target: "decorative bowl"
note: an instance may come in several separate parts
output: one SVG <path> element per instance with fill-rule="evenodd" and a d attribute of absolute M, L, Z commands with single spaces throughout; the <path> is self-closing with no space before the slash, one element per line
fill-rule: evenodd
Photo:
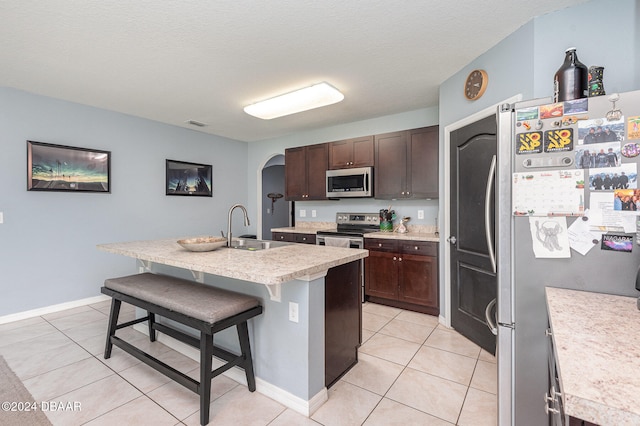
<path fill-rule="evenodd" d="M 190 238 L 178 240 L 177 243 L 187 250 L 195 252 L 200 252 L 211 251 L 226 245 L 227 239 L 224 237 L 197 237 L 195 238 Z"/>

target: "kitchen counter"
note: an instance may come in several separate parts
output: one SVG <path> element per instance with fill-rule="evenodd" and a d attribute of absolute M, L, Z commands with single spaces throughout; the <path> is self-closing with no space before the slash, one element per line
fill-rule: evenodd
<path fill-rule="evenodd" d="M 279 284 L 323 272 L 330 268 L 367 257 L 368 251 L 362 250 L 298 244 L 253 251 L 238 249 L 231 249 L 224 247 L 210 252 L 191 252 L 183 248 L 176 242 L 179 238 L 170 239 L 101 244 L 96 247 L 101 250 L 142 260 L 209 274 L 269 285 Z"/>
<path fill-rule="evenodd" d="M 400 240 L 427 241 L 430 242 L 440 242 L 439 236 L 437 236 L 433 233 L 415 232 L 410 232 L 405 233 L 389 232 L 376 232 L 368 233 L 363 236 L 366 238 L 382 238 Z"/>
<path fill-rule="evenodd" d="M 270 232 L 296 233 L 311 234 L 315 234 L 319 231 L 335 231 L 338 225 L 334 222 L 301 221 L 298 221 L 295 227 L 290 227 L 272 228 Z"/>
<path fill-rule="evenodd" d="M 145 270 L 187 278 L 190 271 L 196 281 L 209 285 L 250 295 L 260 299 L 264 309 L 262 314 L 252 319 L 249 327 L 258 391 L 294 410 L 308 416 L 328 398 L 325 363 L 347 344 L 351 344 L 351 351 L 358 351 L 360 325 L 360 283 L 357 278 L 360 260 L 368 255 L 367 250 L 330 247 L 292 243 L 288 245 L 253 251 L 224 247 L 210 252 L 189 252 L 176 243 L 178 238 L 168 239 L 101 244 L 96 247 L 100 250 L 137 259 L 141 263 L 138 272 Z M 326 307 L 347 289 L 353 289 L 356 310 L 351 309 L 353 319 L 347 324 L 340 324 L 341 335 L 348 329 L 353 338 L 348 342 L 330 340 L 325 335 L 325 327 L 335 329 L 335 314 Z M 233 351 L 239 351 L 236 334 L 227 331 L 216 334 L 218 344 Z M 170 337 L 160 334 L 159 341 L 173 346 L 178 351 L 184 351 L 184 345 L 176 344 Z M 244 375 L 240 370 L 232 369 L 226 373 L 242 383 Z M 343 321 L 344 306 L 338 305 L 338 320 Z M 289 309 L 295 305 L 294 315 Z"/>
<path fill-rule="evenodd" d="M 565 414 L 601 425 L 640 425 L 640 312 L 636 306 L 636 298 L 546 287 L 547 305 L 556 355 Z"/>

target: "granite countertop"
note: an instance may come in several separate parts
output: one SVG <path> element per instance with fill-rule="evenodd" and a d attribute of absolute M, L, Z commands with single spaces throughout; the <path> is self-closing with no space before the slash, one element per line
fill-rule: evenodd
<path fill-rule="evenodd" d="M 100 244 L 96 247 L 101 250 L 138 259 L 200 272 L 269 285 L 278 284 L 322 272 L 330 268 L 368 257 L 368 250 L 332 247 L 293 243 L 289 245 L 262 250 L 253 251 L 223 247 L 210 252 L 190 252 L 183 248 L 176 242 L 179 238 Z"/>
<path fill-rule="evenodd" d="M 408 233 L 386 232 L 373 232 L 364 234 L 364 238 L 384 238 L 402 240 L 426 241 L 435 242 L 439 242 L 439 236 L 435 235 L 436 229 L 434 226 L 422 225 L 408 225 Z M 300 222 L 294 227 L 271 228 L 271 232 L 300 233 L 311 234 L 315 234 L 319 231 L 331 231 L 335 232 L 337 227 L 336 223 L 326 222 Z"/>
<path fill-rule="evenodd" d="M 336 231 L 336 226 L 334 223 L 332 227 L 329 223 L 329 225 L 322 227 L 321 225 L 316 227 L 292 227 L 272 228 L 271 232 L 295 233 L 308 234 L 315 234 L 319 231 Z"/>
<path fill-rule="evenodd" d="M 425 241 L 432 242 L 439 242 L 439 236 L 437 236 L 433 233 L 415 232 L 410 231 L 406 233 L 388 232 L 376 232 L 368 233 L 363 236 L 366 238 L 382 238 L 400 240 Z"/>
<path fill-rule="evenodd" d="M 640 425 L 640 312 L 636 306 L 637 298 L 546 287 L 546 297 L 562 392 L 565 413 L 574 417 L 601 425 Z"/>

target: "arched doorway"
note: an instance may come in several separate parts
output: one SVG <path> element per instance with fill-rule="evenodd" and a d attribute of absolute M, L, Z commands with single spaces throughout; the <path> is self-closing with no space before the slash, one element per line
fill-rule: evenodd
<path fill-rule="evenodd" d="M 258 207 L 260 212 L 260 221 L 259 238 L 264 239 L 271 239 L 271 229 L 284 227 L 293 226 L 291 219 L 292 203 L 284 200 L 285 184 L 284 164 L 285 158 L 281 153 L 273 156 L 266 162 L 261 171 L 261 183 L 259 187 Z"/>

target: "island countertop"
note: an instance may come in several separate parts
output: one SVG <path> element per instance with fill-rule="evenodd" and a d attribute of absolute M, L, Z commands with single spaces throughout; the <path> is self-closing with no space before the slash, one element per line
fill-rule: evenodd
<path fill-rule="evenodd" d="M 369 250 L 320 246 L 294 243 L 285 246 L 253 251 L 224 247 L 210 252 L 191 252 L 181 247 L 177 242 L 179 238 L 137 241 L 102 244 L 96 245 L 99 250 L 147 261 L 210 274 L 269 285 L 279 284 L 323 272 L 331 268 L 367 257 Z"/>
<path fill-rule="evenodd" d="M 557 360 L 565 413 L 574 417 L 601 425 L 640 425 L 640 312 L 636 306 L 636 298 L 547 287 L 546 296 L 553 339 Z"/>

